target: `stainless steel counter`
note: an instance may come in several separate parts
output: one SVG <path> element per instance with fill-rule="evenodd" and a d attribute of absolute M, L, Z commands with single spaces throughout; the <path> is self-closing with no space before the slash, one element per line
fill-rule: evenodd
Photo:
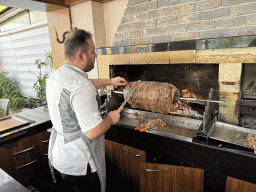
<path fill-rule="evenodd" d="M 196 135 L 198 130 L 201 128 L 202 124 L 202 120 L 199 120 L 190 118 L 182 117 L 171 115 L 167 115 L 156 113 L 138 110 L 132 109 L 128 109 L 124 108 L 121 114 L 121 116 L 120 120 L 118 124 L 121 125 L 126 125 L 134 127 L 134 128 L 139 126 L 142 124 L 146 124 L 151 121 L 157 119 L 161 119 L 166 125 L 156 130 L 150 129 L 145 130 L 145 132 L 149 132 L 153 134 L 174 138 L 181 140 L 188 141 L 192 142 L 193 139 Z"/>

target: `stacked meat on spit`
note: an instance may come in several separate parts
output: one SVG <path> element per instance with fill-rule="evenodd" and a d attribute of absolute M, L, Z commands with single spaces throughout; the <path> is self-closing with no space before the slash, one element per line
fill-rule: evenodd
<path fill-rule="evenodd" d="M 146 110 L 163 114 L 167 114 L 171 112 L 174 112 L 178 105 L 177 100 L 176 102 L 175 97 L 179 96 L 179 92 L 177 88 L 173 85 L 168 83 L 157 82 L 151 81 L 134 81 L 136 82 L 131 82 L 125 87 L 124 92 L 124 98 L 125 100 L 129 93 L 135 86 L 136 88 L 130 99 L 128 101 L 129 104 L 135 107 Z"/>

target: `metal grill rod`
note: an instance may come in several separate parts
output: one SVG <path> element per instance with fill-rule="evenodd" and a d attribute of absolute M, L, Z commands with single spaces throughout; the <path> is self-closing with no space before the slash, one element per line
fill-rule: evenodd
<path fill-rule="evenodd" d="M 197 102 L 206 102 L 208 101 L 212 103 L 215 103 L 224 104 L 228 102 L 224 101 L 219 101 L 215 100 L 203 99 L 194 98 L 184 97 L 175 97 L 175 99 L 180 100 L 186 101 Z M 124 94 L 124 92 L 118 91 L 112 91 L 113 93 L 120 94 Z M 107 93 L 107 90 L 103 90 L 106 91 Z"/>
<path fill-rule="evenodd" d="M 212 103 L 223 103 L 223 104 L 228 102 L 223 101 L 211 100 L 204 99 L 192 98 L 181 97 L 177 97 L 177 99 L 182 100 L 188 101 L 199 102 L 208 102 L 208 101 Z"/>

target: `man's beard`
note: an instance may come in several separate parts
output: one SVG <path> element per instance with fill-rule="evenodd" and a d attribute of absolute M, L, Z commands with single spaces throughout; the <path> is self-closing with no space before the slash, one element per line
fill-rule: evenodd
<path fill-rule="evenodd" d="M 89 59 L 87 63 L 86 62 L 84 71 L 87 72 L 91 71 L 94 67 L 94 62 L 96 62 L 91 59 Z"/>

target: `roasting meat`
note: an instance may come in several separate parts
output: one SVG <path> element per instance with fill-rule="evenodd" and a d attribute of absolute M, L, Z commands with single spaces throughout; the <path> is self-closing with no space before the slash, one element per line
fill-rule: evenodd
<path fill-rule="evenodd" d="M 136 82 L 131 82 L 125 87 L 124 92 L 124 98 L 126 99 L 127 96 L 131 90 L 135 87 L 136 87 L 136 89 L 131 97 L 128 101 L 129 104 L 137 108 L 159 113 L 163 114 L 167 114 L 171 112 L 174 112 L 178 105 L 175 100 L 174 97 L 179 96 L 179 92 L 177 88 L 171 84 L 167 83 L 158 82 L 150 81 L 134 81 Z"/>
<path fill-rule="evenodd" d="M 150 128 L 153 130 L 158 130 L 159 128 L 163 128 L 166 124 L 162 119 L 158 118 L 158 119 L 151 120 L 151 121 L 144 125 L 143 124 L 135 128 L 135 130 L 140 130 L 138 131 L 142 132 Z"/>

